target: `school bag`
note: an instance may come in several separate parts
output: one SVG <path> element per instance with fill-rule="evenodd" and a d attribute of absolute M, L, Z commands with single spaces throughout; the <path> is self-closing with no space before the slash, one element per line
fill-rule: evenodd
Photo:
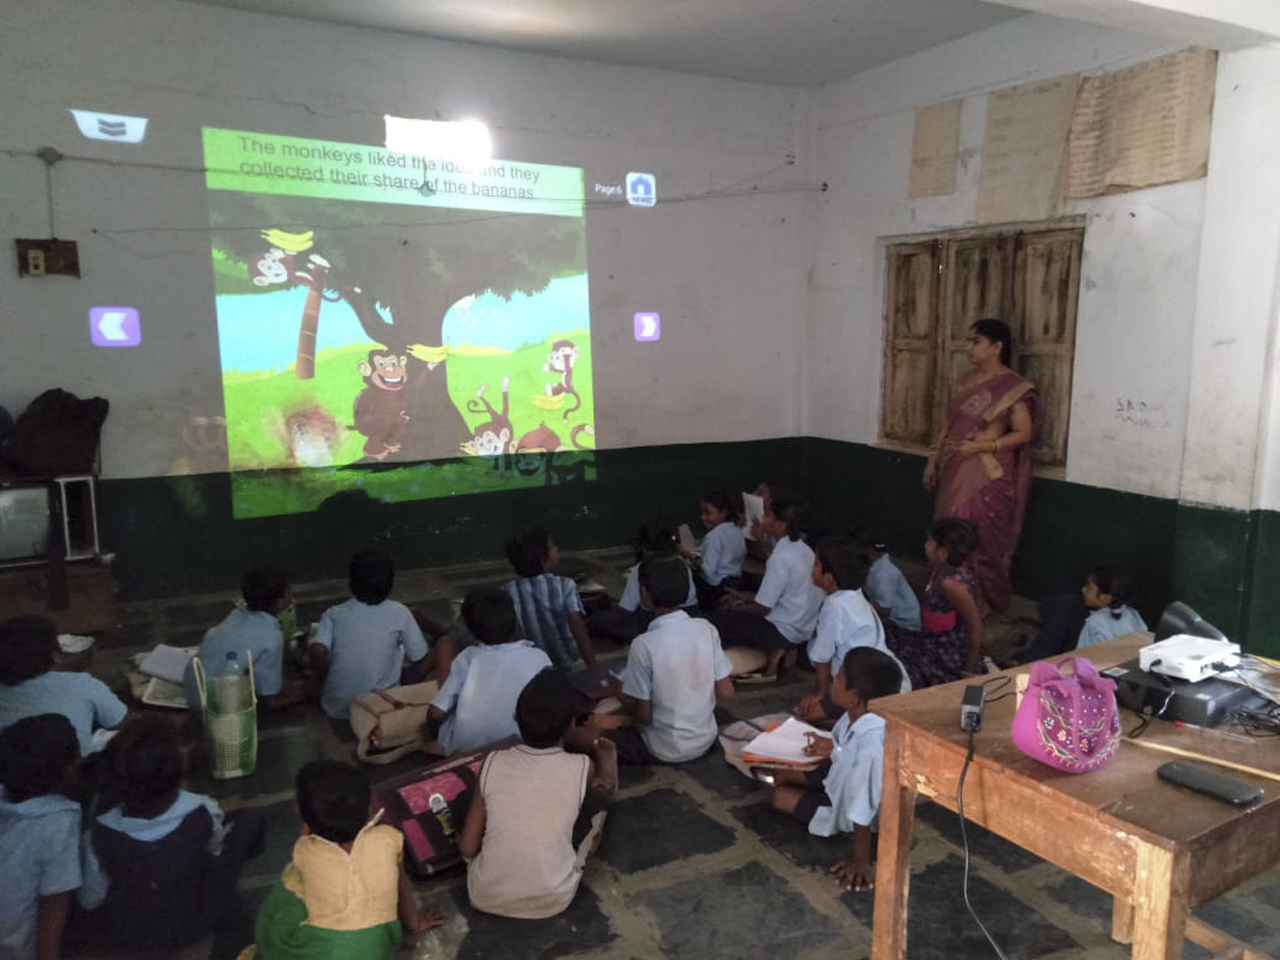
<path fill-rule="evenodd" d="M 423 683 L 393 687 L 386 690 L 362 693 L 352 699 L 349 712 L 349 723 L 357 739 L 357 758 L 364 763 L 377 764 L 389 763 L 408 753 L 418 751 L 430 754 L 440 754 L 436 741 L 427 738 L 425 728 L 429 707 L 439 688 L 436 680 Z"/>
<path fill-rule="evenodd" d="M 44 477 L 95 473 L 101 429 L 109 411 L 109 402 L 101 398 L 81 399 L 63 389 L 53 388 L 42 393 L 20 414 L 4 447 L 5 466 L 20 475 Z"/>
<path fill-rule="evenodd" d="M 397 827 L 404 835 L 405 865 L 410 874 L 422 880 L 463 864 L 458 848 L 458 837 L 463 827 L 484 761 L 488 754 L 521 742 L 515 737 L 510 737 L 467 754 L 445 759 L 421 769 L 375 784 L 372 790 L 372 808 L 383 810 L 383 822 Z"/>

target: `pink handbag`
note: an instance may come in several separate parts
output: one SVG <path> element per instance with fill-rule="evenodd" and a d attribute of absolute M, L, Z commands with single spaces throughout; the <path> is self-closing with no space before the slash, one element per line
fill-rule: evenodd
<path fill-rule="evenodd" d="M 1115 697 L 1116 683 L 1099 675 L 1091 661 L 1078 657 L 1068 657 L 1057 663 L 1041 661 L 1033 665 L 1028 687 L 1014 718 L 1012 736 L 1014 744 L 1029 757 L 1056 769 L 1071 773 L 1083 773 L 1098 769 L 1114 757 L 1121 738 L 1120 720 Z M 1059 668 L 1069 666 L 1072 672 L 1064 674 Z"/>

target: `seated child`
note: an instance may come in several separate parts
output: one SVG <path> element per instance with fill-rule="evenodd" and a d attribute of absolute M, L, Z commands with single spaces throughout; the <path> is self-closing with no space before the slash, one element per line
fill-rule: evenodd
<path fill-rule="evenodd" d="M 701 544 L 699 567 L 700 578 L 710 587 L 713 594 L 718 594 L 723 586 L 741 586 L 742 565 L 746 555 L 746 542 L 730 497 L 722 491 L 714 491 L 705 495 L 700 504 L 700 518 L 706 532 Z"/>
<path fill-rule="evenodd" d="M 1126 605 L 1134 585 L 1129 571 L 1120 566 L 1102 565 L 1090 569 L 1080 593 L 1064 592 L 1046 597 L 1037 604 L 1041 626 L 1032 642 L 1009 659 L 1011 664 L 1020 664 L 1057 656 L 1126 634 L 1147 629 L 1145 622 L 1137 611 Z"/>
<path fill-rule="evenodd" d="M 892 628 L 918 633 L 921 629 L 921 616 L 919 599 L 905 577 L 889 556 L 884 540 L 867 527 L 855 529 L 851 534 L 853 544 L 872 553 L 873 562 L 867 574 L 863 590 L 866 597 L 887 619 Z"/>
<path fill-rule="evenodd" d="M 595 658 L 578 589 L 573 580 L 552 573 L 559 560 L 559 550 L 547 531 L 540 527 L 527 527 L 517 532 L 507 543 L 507 556 L 517 575 L 503 586 L 513 600 L 524 637 L 546 652 L 556 668 L 570 669 L 580 657 L 587 666 L 594 664 Z"/>
<path fill-rule="evenodd" d="M 785 658 L 812 637 L 824 594 L 813 582 L 813 551 L 803 538 L 809 523 L 809 507 L 804 501 L 787 494 L 775 493 L 764 513 L 763 530 L 776 538 L 776 544 L 770 554 L 759 590 L 754 595 L 730 588 L 725 591 L 721 607 L 710 616 L 726 647 L 744 646 L 768 651 L 770 659 L 762 675 L 764 679 L 776 678 Z"/>
<path fill-rule="evenodd" d="M 125 705 L 99 680 L 87 673 L 55 670 L 55 664 L 59 649 L 56 627 L 48 618 L 37 616 L 20 616 L 0 624 L 0 731 L 23 718 L 48 713 L 60 713 L 70 720 L 76 732 L 81 755 L 86 756 L 98 749 L 94 742 L 94 732 L 98 729 L 112 730 L 123 722 L 127 713 Z"/>
<path fill-rule="evenodd" d="M 394 566 L 390 557 L 378 551 L 359 552 L 350 561 L 349 580 L 352 598 L 325 611 L 308 652 L 316 675 L 324 680 L 320 706 L 329 717 L 340 720 L 349 717 L 350 702 L 357 694 L 385 690 L 401 684 L 406 659 L 420 670 L 428 654 L 428 645 L 413 615 L 405 605 L 389 598 L 394 581 Z M 442 678 L 447 674 L 447 666 L 442 660 L 440 670 Z"/>
<path fill-rule="evenodd" d="M 215 928 L 232 899 L 243 862 L 262 851 L 263 821 L 260 813 L 248 809 L 226 819 L 214 799 L 180 789 L 183 762 L 179 741 L 171 723 L 155 717 L 142 719 L 123 732 L 109 750 L 114 754 L 123 802 L 97 817 L 91 824 L 85 844 L 84 882 L 79 895 L 80 906 L 90 912 L 77 920 L 78 933 L 90 947 L 140 950 L 153 947 L 175 949 L 196 941 Z"/>
<path fill-rule="evenodd" d="M 277 616 L 291 604 L 292 598 L 288 575 L 277 567 L 250 568 L 242 580 L 243 607 L 236 605 L 223 621 L 206 632 L 197 653 L 207 674 L 215 674 L 222 669 L 228 652 L 235 652 L 242 664 L 251 655 L 259 707 L 269 710 L 286 707 L 302 699 L 302 684 L 290 684 L 287 689 L 283 681 L 284 639 Z M 196 710 L 200 707 L 193 666 L 189 663 L 182 678 L 188 704 Z"/>
<path fill-rule="evenodd" d="M 922 632 L 916 636 L 903 633 L 889 639 L 890 647 L 908 672 L 912 685 L 917 689 L 982 673 L 981 649 L 984 627 L 978 604 L 979 588 L 976 581 L 962 565 L 977 544 L 977 531 L 970 521 L 957 518 L 939 518 L 930 526 L 925 545 L 925 554 L 929 564 L 929 578 L 922 602 Z"/>
<path fill-rule="evenodd" d="M 470 591 L 463 602 L 461 616 L 478 643 L 465 649 L 454 659 L 448 679 L 441 687 L 429 709 L 428 724 L 438 729 L 438 742 L 445 756 L 466 753 L 519 732 L 514 717 L 517 698 L 531 678 L 552 664 L 546 654 L 520 636 L 513 603 L 509 595 L 500 587 L 480 587 Z"/>
<path fill-rule="evenodd" d="M 632 642 L 623 676 L 620 698 L 625 709 L 633 716 L 636 723 L 608 731 L 606 735 L 618 745 L 619 758 L 623 763 L 683 762 L 703 755 L 715 741 L 718 729 L 714 713 L 717 697 L 728 698 L 734 694 L 730 664 L 725 656 L 716 629 L 707 620 L 691 618 L 677 607 L 684 595 L 687 566 L 678 558 L 648 559 L 640 565 L 640 583 L 644 602 L 655 614 L 649 629 Z"/>
<path fill-rule="evenodd" d="M 886 644 L 885 629 L 879 616 L 864 595 L 863 582 L 870 565 L 871 554 L 849 543 L 838 540 L 825 540 L 819 544 L 813 567 L 813 582 L 827 594 L 819 614 L 815 637 L 808 643 L 807 654 L 814 668 L 815 692 L 801 700 L 797 713 L 805 722 L 816 723 L 839 718 L 845 712 L 829 695 L 833 674 L 838 671 L 848 652 L 855 647 L 868 647 L 879 650 L 892 657 Z M 901 693 L 911 689 L 909 680 L 903 671 Z"/>
<path fill-rule="evenodd" d="M 1127 634 L 1147 630 L 1146 623 L 1138 612 L 1126 604 L 1134 586 L 1132 578 L 1127 570 L 1114 566 L 1099 566 L 1090 571 L 1082 591 L 1083 602 L 1090 612 L 1078 637 L 1077 650 Z"/>
<path fill-rule="evenodd" d="M 75 729 L 63 714 L 47 713 L 19 719 L 0 733 L 0 846 L 0 863 L 4 864 L 3 894 L 0 898 L 0 956 L 9 960 L 56 960 L 60 951 L 73 891 L 81 885 L 80 833 L 81 807 L 66 794 L 73 792 L 80 752 Z"/>
<path fill-rule="evenodd" d="M 773 808 L 796 817 L 813 835 L 826 836 L 853 831 L 852 857 L 836 863 L 831 869 L 840 885 L 852 890 L 870 889 L 875 878 L 872 863 L 872 832 L 876 823 L 881 796 L 885 721 L 868 711 L 868 703 L 875 698 L 897 693 L 901 685 L 901 672 L 896 662 L 886 653 L 869 647 L 855 647 L 847 653 L 830 690 L 833 698 L 845 711 L 829 739 L 811 734 L 805 751 L 825 761 L 811 772 L 776 771 Z"/>
<path fill-rule="evenodd" d="M 255 947 L 242 953 L 239 960 L 302 960 L 306 958 L 359 958 L 363 960 L 389 960 L 401 947 L 403 930 L 415 935 L 443 922 L 439 912 L 419 909 L 414 890 L 403 864 L 403 836 L 395 827 L 377 824 L 380 815 L 370 818 L 371 789 L 362 771 L 351 764 L 319 759 L 303 766 L 296 778 L 296 800 L 304 825 L 293 848 L 291 861 L 260 907 L 255 924 Z"/>
<path fill-rule="evenodd" d="M 647 559 L 670 558 L 679 556 L 679 540 L 677 530 L 656 516 L 643 522 L 633 545 L 637 562 L 627 571 L 623 592 L 616 608 L 605 609 L 592 614 L 588 619 L 588 629 L 593 637 L 601 637 L 621 643 L 629 643 L 647 629 L 653 618 L 653 613 L 642 606 L 638 573 L 641 563 Z M 687 574 L 688 587 L 681 606 L 692 609 L 697 606 L 698 596 L 692 571 Z"/>
<path fill-rule="evenodd" d="M 562 672 L 545 669 L 526 684 L 517 701 L 516 720 L 525 743 L 487 755 L 459 839 L 459 851 L 468 860 L 467 887 L 470 903 L 478 910 L 507 917 L 537 919 L 558 915 L 571 903 L 581 879 L 584 862 L 598 841 L 606 806 L 617 788 L 617 767 L 613 743 L 572 725 L 577 704 L 576 692 Z"/>

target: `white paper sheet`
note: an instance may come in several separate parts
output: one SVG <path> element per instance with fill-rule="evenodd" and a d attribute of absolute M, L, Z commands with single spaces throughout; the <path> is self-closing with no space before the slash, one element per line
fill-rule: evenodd
<path fill-rule="evenodd" d="M 795 718 L 791 717 L 774 730 L 760 734 L 743 748 L 743 753 L 771 760 L 798 763 L 809 763 L 815 760 L 814 756 L 803 751 L 808 742 L 808 735 L 815 735 L 827 739 L 831 739 L 831 734 Z"/>

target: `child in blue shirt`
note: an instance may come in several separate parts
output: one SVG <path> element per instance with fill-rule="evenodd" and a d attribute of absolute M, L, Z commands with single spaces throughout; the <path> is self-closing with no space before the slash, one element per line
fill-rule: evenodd
<path fill-rule="evenodd" d="M 762 530 L 777 539 L 769 556 L 761 585 L 754 594 L 730 588 L 725 591 L 720 608 L 710 615 L 726 648 L 739 646 L 760 649 L 768 652 L 768 661 L 760 679 L 775 680 L 785 660 L 794 660 L 796 647 L 807 643 L 813 635 L 824 594 L 812 581 L 814 553 L 803 538 L 809 527 L 809 509 L 807 503 L 792 495 L 775 492 L 765 510 Z"/>
<path fill-rule="evenodd" d="M 1091 570 L 1082 589 L 1082 598 L 1089 612 L 1078 638 L 1076 648 L 1080 649 L 1127 634 L 1147 630 L 1145 622 L 1139 613 L 1127 604 L 1134 583 L 1127 569 L 1114 566 L 1099 566 Z"/>
<path fill-rule="evenodd" d="M 587 622 L 592 637 L 608 639 L 620 643 L 629 643 L 648 628 L 653 619 L 652 611 L 645 609 L 641 601 L 639 570 L 642 562 L 651 559 L 676 558 L 679 554 L 679 537 L 676 529 L 656 515 L 641 523 L 637 537 L 633 541 L 636 563 L 627 571 L 622 594 L 616 607 L 598 611 L 589 616 Z M 692 612 L 698 604 L 698 594 L 693 574 L 686 568 L 687 588 L 680 606 Z"/>
<path fill-rule="evenodd" d="M 839 718 L 845 711 L 829 696 L 834 673 L 838 671 L 848 652 L 855 647 L 871 647 L 893 656 L 887 647 L 885 630 L 879 615 L 864 596 L 863 584 L 872 555 L 850 543 L 833 538 L 819 543 L 813 567 L 813 582 L 827 594 L 820 611 L 814 638 L 809 642 L 807 653 L 815 674 L 815 692 L 801 700 L 797 712 L 804 721 L 820 724 Z M 900 692 L 908 692 L 912 687 L 904 672 Z"/>
<path fill-rule="evenodd" d="M 869 528 L 861 527 L 851 532 L 850 537 L 854 545 L 869 551 L 873 561 L 867 574 L 863 588 L 864 594 L 888 620 L 892 627 L 916 633 L 921 631 L 921 612 L 919 598 L 902 573 L 889 556 L 885 541 Z"/>
<path fill-rule="evenodd" d="M 644 764 L 656 762 L 677 763 L 695 759 L 705 753 L 715 741 L 717 728 L 714 712 L 717 700 L 734 696 L 730 667 L 715 629 L 706 619 L 694 619 L 677 606 L 682 596 L 687 568 L 677 556 L 645 560 L 639 571 L 644 600 L 655 615 L 649 629 L 633 641 L 622 678 L 621 701 L 635 723 L 605 733 L 617 746 L 621 763 Z"/>
<path fill-rule="evenodd" d="M 742 564 L 746 556 L 746 542 L 730 497 L 722 491 L 714 491 L 705 495 L 700 504 L 700 519 L 707 532 L 702 540 L 698 574 L 716 596 L 727 586 L 741 587 Z"/>
<path fill-rule="evenodd" d="M 59 649 L 56 626 L 47 618 L 38 616 L 21 616 L 0 624 L 0 731 L 23 718 L 52 712 L 62 714 L 70 720 L 78 738 L 80 753 L 86 756 L 98 749 L 93 738 L 96 729 L 116 729 L 128 715 L 125 705 L 101 681 L 86 673 L 54 670 Z"/>
<path fill-rule="evenodd" d="M 81 886 L 80 835 L 81 807 L 66 794 L 73 791 L 80 753 L 76 731 L 65 715 L 48 713 L 19 719 L 0 733 L 0 863 L 4 864 L 3 893 L 0 897 L 0 956 L 8 960 L 56 960 L 60 951 L 73 891 Z"/>
<path fill-rule="evenodd" d="M 1129 633 L 1147 630 L 1146 622 L 1128 603 L 1134 585 L 1132 576 L 1126 568 L 1115 565 L 1099 565 L 1090 570 L 1079 593 L 1069 592 L 1054 594 L 1040 601 L 1037 606 L 1041 624 L 1036 636 L 1026 647 L 1011 658 L 1010 663 L 1020 664 L 1057 656 Z"/>
<path fill-rule="evenodd" d="M 825 761 L 809 773 L 785 770 L 776 772 L 772 801 L 775 809 L 797 818 L 813 835 L 828 836 L 846 832 L 853 833 L 852 856 L 833 865 L 831 871 L 840 885 L 849 890 L 868 890 L 873 885 L 872 838 L 881 798 L 885 721 L 868 711 L 869 700 L 898 693 L 901 683 L 901 669 L 889 654 L 870 647 L 855 647 L 847 653 L 831 687 L 831 696 L 845 711 L 828 738 L 811 733 L 805 752 Z"/>
<path fill-rule="evenodd" d="M 505 583 L 504 588 L 513 600 L 523 635 L 536 646 L 546 652 L 553 665 L 561 669 L 570 669 L 580 657 L 587 666 L 594 665 L 595 657 L 578 590 L 573 580 L 553 573 L 560 556 L 559 549 L 545 528 L 533 526 L 521 529 L 507 542 L 507 556 L 518 577 Z"/>
<path fill-rule="evenodd" d="M 196 653 L 207 673 L 213 673 L 221 669 L 229 652 L 235 652 L 243 664 L 245 656 L 251 657 L 259 707 L 267 710 L 280 709 L 303 699 L 302 683 L 285 684 L 283 679 L 284 639 L 277 616 L 293 602 L 288 574 L 281 569 L 270 567 L 251 568 L 242 580 L 243 606 L 236 605 L 223 621 L 206 632 Z M 200 704 L 195 682 L 193 665 L 188 664 L 182 679 L 189 706 L 198 709 Z"/>
<path fill-rule="evenodd" d="M 351 700 L 359 694 L 384 690 L 401 684 L 406 659 L 410 670 L 422 671 L 430 648 L 412 612 L 403 604 L 388 598 L 394 583 L 394 565 L 390 557 L 378 551 L 368 550 L 356 554 L 350 562 L 349 577 L 352 598 L 325 611 L 308 652 L 316 675 L 323 680 L 321 707 L 330 718 L 348 719 Z M 437 638 L 437 669 L 441 682 L 446 679 L 453 655 L 453 641 L 446 636 Z"/>
<path fill-rule="evenodd" d="M 470 590 L 463 603 L 461 613 L 463 621 L 479 643 L 466 648 L 454 659 L 448 678 L 432 701 L 428 716 L 429 727 L 438 728 L 437 738 L 442 752 L 448 756 L 467 752 L 519 733 L 515 718 L 516 703 L 526 684 L 543 669 L 552 666 L 547 654 L 520 636 L 513 603 L 508 593 L 499 587 L 482 587 Z"/>

